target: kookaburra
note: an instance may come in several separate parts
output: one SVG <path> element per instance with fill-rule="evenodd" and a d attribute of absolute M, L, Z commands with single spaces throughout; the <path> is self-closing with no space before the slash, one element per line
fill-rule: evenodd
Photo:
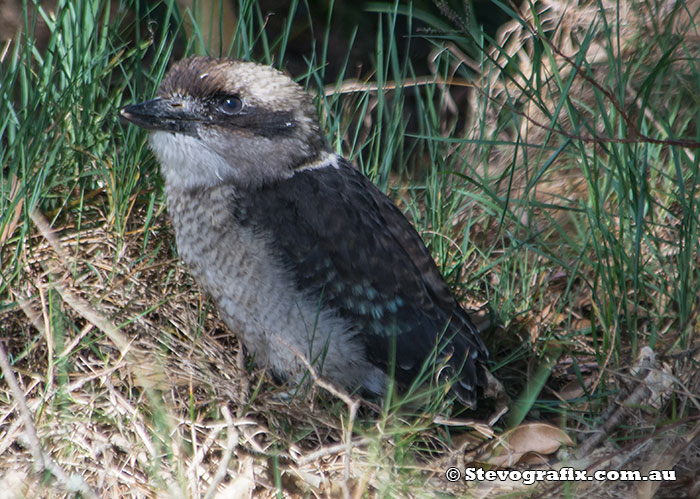
<path fill-rule="evenodd" d="M 344 158 L 333 152 L 322 134 L 311 97 L 285 74 L 270 67 L 237 60 L 194 57 L 177 62 L 163 80 L 154 99 L 122 108 L 122 118 L 150 132 L 149 145 L 161 165 L 168 210 L 175 229 L 178 252 L 204 290 L 211 295 L 224 322 L 241 340 L 258 365 L 269 368 L 277 378 L 298 383 L 308 371 L 299 356 L 303 355 L 325 377 L 348 389 L 382 395 L 391 376 L 401 385 L 408 385 L 425 372 L 451 384 L 452 393 L 468 406 L 475 406 L 477 386 L 486 386 L 488 353 L 476 329 L 447 286 L 419 235 L 395 204 Z"/>

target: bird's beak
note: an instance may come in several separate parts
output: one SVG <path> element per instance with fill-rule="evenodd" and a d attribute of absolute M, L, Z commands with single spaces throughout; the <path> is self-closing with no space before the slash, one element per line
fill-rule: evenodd
<path fill-rule="evenodd" d="M 181 99 L 159 97 L 144 102 L 126 106 L 120 110 L 120 122 L 125 123 L 131 123 L 147 130 L 155 131 L 157 130 L 183 133 L 193 135 L 195 122 L 194 116 L 187 102 Z"/>

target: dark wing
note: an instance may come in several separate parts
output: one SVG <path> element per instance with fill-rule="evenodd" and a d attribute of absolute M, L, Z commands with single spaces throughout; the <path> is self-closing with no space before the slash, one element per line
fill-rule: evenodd
<path fill-rule="evenodd" d="M 438 362 L 446 358 L 448 367 L 443 373 L 447 377 L 458 376 L 453 390 L 466 404 L 474 405 L 476 385 L 486 385 L 484 370 L 488 354 L 478 332 L 451 293 L 419 235 L 398 208 L 365 177 L 344 160 L 340 160 L 337 168 L 329 167 L 299 171 L 291 178 L 262 188 L 236 209 L 240 222 L 270 232 L 275 249 L 294 274 L 298 288 L 320 296 L 322 304 L 337 310 L 340 316 L 355 324 L 370 361 L 389 372 L 395 351 L 395 378 L 406 385 L 414 380 L 437 347 Z"/>

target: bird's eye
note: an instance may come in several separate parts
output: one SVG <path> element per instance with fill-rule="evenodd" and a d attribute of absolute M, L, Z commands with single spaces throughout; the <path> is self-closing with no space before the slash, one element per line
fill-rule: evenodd
<path fill-rule="evenodd" d="M 220 111 L 227 115 L 232 115 L 236 114 L 240 112 L 243 106 L 243 104 L 240 98 L 233 96 L 228 96 L 221 99 L 219 106 Z"/>

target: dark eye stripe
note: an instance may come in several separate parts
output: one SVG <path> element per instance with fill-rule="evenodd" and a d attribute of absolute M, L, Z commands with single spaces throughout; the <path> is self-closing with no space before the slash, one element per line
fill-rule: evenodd
<path fill-rule="evenodd" d="M 245 111 L 230 115 L 226 114 L 222 111 L 218 115 L 207 121 L 207 123 L 214 123 L 222 127 L 238 131 L 246 131 L 252 134 L 268 138 L 283 135 L 288 135 L 294 132 L 297 126 L 293 113 L 289 111 L 270 111 L 252 106 L 246 106 Z"/>

